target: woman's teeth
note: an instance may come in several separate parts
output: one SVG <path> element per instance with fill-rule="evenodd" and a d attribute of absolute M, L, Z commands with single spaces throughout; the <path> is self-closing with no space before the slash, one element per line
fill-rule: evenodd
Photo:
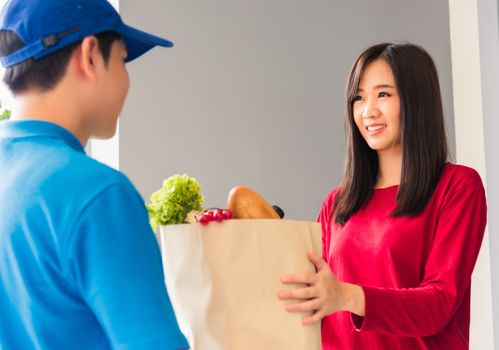
<path fill-rule="evenodd" d="M 380 130 L 386 128 L 386 125 L 378 125 L 374 126 L 368 126 L 367 129 L 369 131 L 375 131 Z"/>

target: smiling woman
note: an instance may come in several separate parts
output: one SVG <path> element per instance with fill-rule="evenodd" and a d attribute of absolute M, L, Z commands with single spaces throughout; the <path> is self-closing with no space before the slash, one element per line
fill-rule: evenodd
<path fill-rule="evenodd" d="M 414 215 L 421 212 L 435 189 L 448 156 L 448 150 L 440 88 L 436 67 L 430 55 L 420 47 L 410 44 L 381 44 L 370 47 L 359 56 L 351 72 L 348 82 L 346 101 L 346 164 L 342 186 L 344 190 L 339 194 L 335 204 L 335 222 L 342 224 L 368 200 L 374 188 L 401 184 L 397 194 L 397 205 L 394 215 Z"/>
<path fill-rule="evenodd" d="M 379 59 L 369 65 L 366 69 L 359 85 L 358 92 L 354 99 L 353 110 L 354 120 L 361 134 L 368 144 L 370 148 L 389 157 L 397 157 L 401 156 L 400 129 L 400 100 L 391 68 L 385 60 Z M 398 184 L 399 178 L 387 179 L 378 178 L 375 187 L 385 187 L 391 185 Z"/>
<path fill-rule="evenodd" d="M 326 197 L 319 215 L 323 233 L 323 257 L 308 256 L 316 267 L 317 273 L 283 276 L 283 283 L 303 284 L 307 287 L 279 293 L 280 299 L 290 299 L 299 301 L 285 306 L 289 312 L 313 312 L 302 322 L 309 324 L 322 320 L 322 349 L 469 349 L 471 276 L 483 238 L 486 221 L 485 193 L 480 176 L 473 168 L 447 163 L 447 145 L 437 71 L 430 55 L 421 47 L 408 43 L 387 43 L 370 47 L 359 56 L 349 75 L 346 100 L 346 161 L 343 182 Z"/>

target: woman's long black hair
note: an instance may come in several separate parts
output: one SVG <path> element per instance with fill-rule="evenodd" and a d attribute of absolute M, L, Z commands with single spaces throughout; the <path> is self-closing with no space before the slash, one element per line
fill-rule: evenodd
<path fill-rule="evenodd" d="M 378 175 L 378 159 L 376 151 L 370 148 L 362 136 L 355 123 L 353 116 L 353 105 L 360 81 L 367 66 L 375 60 L 382 59 L 390 66 L 394 76 L 400 98 L 401 137 L 402 153 L 402 172 L 396 200 L 397 204 L 392 216 L 416 215 L 424 209 L 436 187 L 448 156 L 447 143 L 438 74 L 431 56 L 419 46 L 409 43 L 384 43 L 370 47 L 361 54 L 353 65 L 348 80 L 346 94 L 346 111 L 345 115 L 346 149 L 344 173 L 339 192 L 334 203 L 334 222 L 342 225 L 371 198 Z"/>

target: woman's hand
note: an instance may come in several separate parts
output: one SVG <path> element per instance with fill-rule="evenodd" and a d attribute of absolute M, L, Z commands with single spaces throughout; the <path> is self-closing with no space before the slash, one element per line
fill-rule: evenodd
<path fill-rule="evenodd" d="M 306 317 L 301 321 L 305 324 L 312 324 L 318 322 L 325 316 L 341 310 L 350 311 L 362 316 L 365 314 L 365 300 L 364 293 L 361 287 L 356 285 L 341 282 L 336 279 L 327 263 L 321 257 L 310 251 L 307 255 L 310 261 L 316 266 L 316 273 L 309 273 L 283 276 L 281 281 L 285 284 L 303 284 L 307 286 L 291 290 L 279 291 L 278 298 L 282 300 L 297 300 L 297 303 L 286 305 L 286 310 L 290 312 L 313 312 L 311 316 Z"/>

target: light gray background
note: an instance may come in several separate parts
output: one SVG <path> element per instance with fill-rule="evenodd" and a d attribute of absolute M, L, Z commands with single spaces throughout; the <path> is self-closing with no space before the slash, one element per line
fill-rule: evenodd
<path fill-rule="evenodd" d="M 499 101 L 498 97 L 499 91 L 499 1 L 483 0 L 478 3 L 478 11 L 480 31 L 480 47 L 482 88 L 484 135 L 486 164 L 487 188 L 488 224 L 491 265 L 494 325 L 494 338 L 495 348 L 499 350 L 499 248 L 499 196 L 499 160 L 497 153 L 499 146 L 499 139 L 497 135 L 499 128 Z M 497 11 L 492 11 L 495 5 Z"/>
<path fill-rule="evenodd" d="M 120 168 L 132 179 L 146 200 L 169 175 L 186 172 L 197 178 L 202 185 L 207 207 L 216 206 L 224 207 L 228 192 L 235 185 L 243 184 L 256 189 L 271 203 L 281 205 L 288 218 L 314 220 L 328 191 L 338 184 L 343 168 L 344 138 L 343 119 L 345 83 L 350 66 L 363 49 L 380 41 L 408 40 L 422 45 L 433 55 L 439 69 L 452 151 L 454 147 L 449 19 L 447 1 L 406 1 L 394 0 L 372 1 L 345 1 L 260 0 L 248 1 L 216 0 L 205 2 L 151 0 L 146 2 L 120 0 L 120 11 L 127 22 L 171 39 L 177 45 L 172 49 L 157 49 L 128 66 L 133 84 L 120 121 Z"/>

